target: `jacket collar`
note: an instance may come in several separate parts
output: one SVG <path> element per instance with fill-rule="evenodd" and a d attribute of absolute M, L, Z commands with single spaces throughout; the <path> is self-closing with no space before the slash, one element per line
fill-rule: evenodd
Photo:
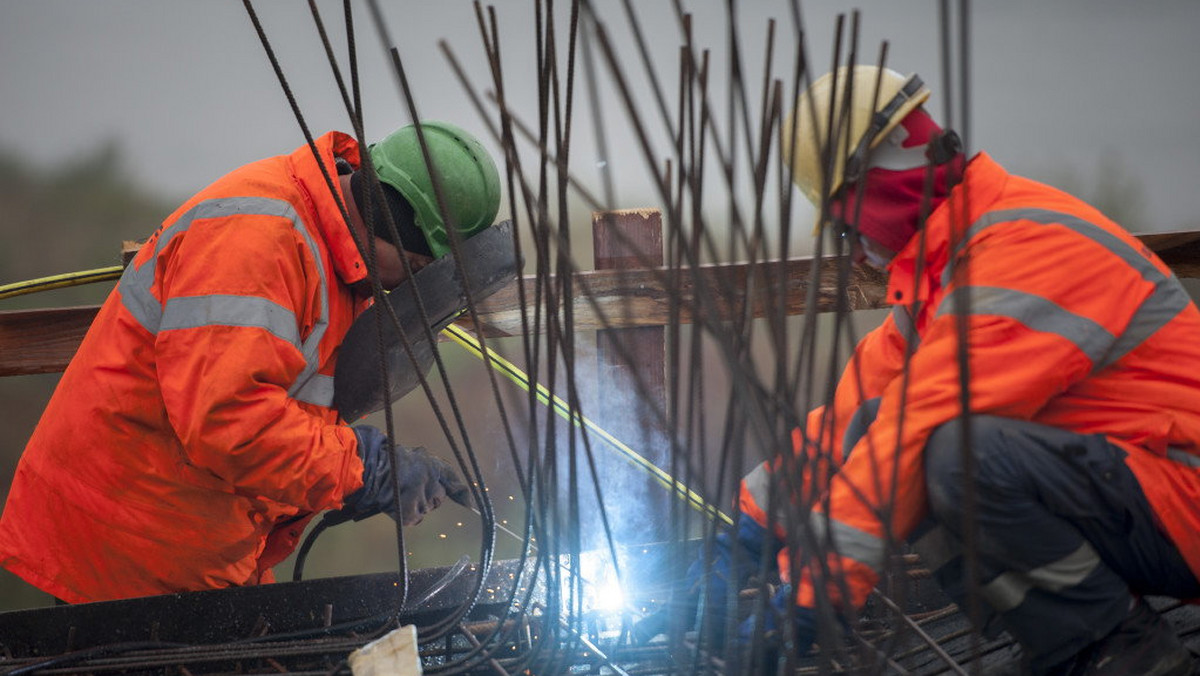
<path fill-rule="evenodd" d="M 289 159 L 295 176 L 302 190 L 307 194 L 316 217 L 315 227 L 324 241 L 333 261 L 334 270 L 343 284 L 350 285 L 367 277 L 366 264 L 353 239 L 336 201 L 330 193 L 326 180 L 313 156 L 312 150 L 307 144 L 292 152 Z M 334 158 L 341 157 L 357 169 L 360 162 L 359 144 L 353 138 L 341 132 L 332 131 L 314 139 L 314 143 L 342 204 L 346 204 L 346 197 L 342 195 Z"/>
<path fill-rule="evenodd" d="M 976 215 L 988 210 L 988 206 L 997 200 L 1009 174 L 985 152 L 980 152 L 971 159 L 966 168 L 963 179 L 928 217 L 924 228 L 916 233 L 894 258 L 888 268 L 889 275 L 886 299 L 888 303 L 895 305 L 911 305 L 915 302 L 925 303 L 941 286 L 941 274 L 948 263 L 953 241 L 967 229 Z M 918 261 L 922 267 L 918 273 Z"/>

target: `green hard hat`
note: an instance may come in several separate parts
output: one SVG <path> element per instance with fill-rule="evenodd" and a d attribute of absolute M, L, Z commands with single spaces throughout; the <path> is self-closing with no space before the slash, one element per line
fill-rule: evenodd
<path fill-rule="evenodd" d="M 500 186 L 498 171 L 492 158 L 476 137 L 454 125 L 438 121 L 422 121 L 421 126 L 433 165 L 438 173 L 448 212 L 461 237 L 466 239 L 492 225 L 499 208 Z M 450 242 L 414 125 L 409 125 L 396 130 L 380 141 L 369 146 L 368 151 L 380 181 L 398 190 L 414 209 L 417 225 L 423 233 L 435 258 L 439 258 L 450 251 Z"/>

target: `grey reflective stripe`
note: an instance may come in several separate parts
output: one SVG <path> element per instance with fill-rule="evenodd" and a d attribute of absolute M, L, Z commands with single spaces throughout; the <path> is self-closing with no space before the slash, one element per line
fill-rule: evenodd
<path fill-rule="evenodd" d="M 1008 317 L 1025 325 L 1035 331 L 1059 335 L 1074 344 L 1095 364 L 1100 362 L 1115 341 L 1115 337 L 1101 325 L 1090 319 L 1071 312 L 1040 296 L 1021 291 L 996 287 L 970 286 L 959 288 L 946 296 L 937 310 L 937 316 L 954 314 L 956 297 L 963 294 L 969 296 L 967 305 L 972 315 L 992 315 Z"/>
<path fill-rule="evenodd" d="M 152 334 L 157 334 L 161 322 L 162 307 L 151 291 L 154 281 L 158 255 L 174 236 L 188 228 L 195 211 L 205 205 L 201 203 L 182 216 L 171 226 L 165 229 L 159 235 L 152 257 L 139 266 L 132 262 L 124 269 L 118 287 L 124 306 L 145 330 Z"/>
<path fill-rule="evenodd" d="M 919 345 L 920 338 L 916 331 L 915 322 L 912 314 L 917 311 L 918 306 L 914 305 L 911 311 L 907 306 L 898 305 L 894 305 L 891 311 L 891 315 L 894 324 L 899 334 L 904 338 L 905 342 L 911 346 L 911 350 L 915 351 Z"/>
<path fill-rule="evenodd" d="M 911 545 L 913 550 L 931 571 L 935 572 L 962 555 L 962 545 L 959 539 L 943 526 L 936 525 L 931 528 Z"/>
<path fill-rule="evenodd" d="M 884 561 L 884 543 L 882 539 L 858 529 L 833 519 L 824 514 L 815 511 L 810 514 L 809 523 L 817 542 L 824 542 L 827 537 L 833 549 L 841 556 L 849 558 L 864 564 L 877 572 L 882 570 Z"/>
<path fill-rule="evenodd" d="M 1001 210 L 985 213 L 971 225 L 955 248 L 951 261 L 957 260 L 960 252 L 979 233 L 991 226 L 1016 220 L 1024 220 L 1044 225 L 1060 225 L 1078 233 L 1100 244 L 1136 271 L 1145 280 L 1153 284 L 1155 288 L 1131 318 L 1129 323 L 1101 358 L 1093 360 L 1093 372 L 1099 371 L 1116 362 L 1173 319 L 1190 304 L 1190 297 L 1173 274 L 1165 274 L 1130 244 L 1102 228 L 1075 215 L 1043 209 L 1023 209 Z M 942 280 L 943 286 L 948 285 L 953 275 L 953 263 L 944 270 Z"/>
<path fill-rule="evenodd" d="M 152 257 L 138 266 L 131 264 L 126 268 L 118 285 L 123 304 L 140 325 L 153 335 L 161 330 L 216 324 L 261 327 L 297 346 L 306 361 L 305 367 L 287 393 L 294 399 L 325 407 L 333 406 L 332 378 L 318 375 L 320 341 L 328 327 L 329 297 L 326 272 L 320 250 L 292 205 L 285 200 L 257 197 L 235 197 L 206 200 L 195 205 L 159 234 Z M 320 278 L 320 314 L 308 338 L 300 343 L 294 315 L 290 329 L 282 327 L 284 322 L 277 312 L 262 304 L 256 307 L 266 313 L 255 319 L 251 318 L 255 303 L 270 304 L 285 312 L 281 307 L 261 298 L 251 297 L 217 296 L 180 297 L 167 300 L 166 311 L 151 291 L 154 284 L 158 256 L 177 234 L 187 231 L 197 219 L 223 218 L 235 215 L 273 216 L 289 220 L 308 246 Z M 245 302 L 244 306 L 230 301 L 233 297 Z M 204 321 L 203 317 L 212 317 L 213 321 Z"/>
<path fill-rule="evenodd" d="M 311 375 L 299 386 L 293 386 L 289 391 L 289 396 L 296 400 L 303 401 L 325 407 L 332 407 L 334 392 L 334 377 L 316 373 Z"/>
<path fill-rule="evenodd" d="M 1090 544 L 1085 541 L 1075 551 L 1059 560 L 1024 573 L 1010 572 L 1003 573 L 981 588 L 981 594 L 996 611 L 1005 612 L 1018 607 L 1025 599 L 1030 589 L 1035 588 L 1055 592 L 1080 584 L 1100 563 L 1100 559 Z"/>
<path fill-rule="evenodd" d="M 122 303 L 135 320 L 147 331 L 152 334 L 157 333 L 162 311 L 161 306 L 150 290 L 153 280 L 154 268 L 156 264 L 156 255 L 137 269 L 132 262 L 126 266 L 118 283 L 117 289 L 121 296 Z M 168 233 L 164 231 L 160 237 L 165 237 Z"/>
<path fill-rule="evenodd" d="M 319 367 L 319 344 L 329 325 L 329 310 L 330 304 L 327 275 L 322 257 L 316 243 L 298 217 L 294 221 L 297 230 L 303 237 L 310 250 L 319 275 L 320 309 L 318 318 L 309 336 L 301 345 L 301 351 L 307 364 L 287 393 L 294 399 L 327 408 L 332 407 L 334 394 L 331 377 L 322 376 L 316 372 Z"/>
<path fill-rule="evenodd" d="M 765 512 L 768 504 L 770 475 L 766 461 L 755 467 L 751 472 L 744 476 L 743 480 L 744 486 L 759 507 Z"/>
<path fill-rule="evenodd" d="M 1200 457 L 1184 450 L 1173 447 L 1168 447 L 1166 453 L 1167 457 L 1172 460 L 1192 468 L 1200 468 Z"/>
<path fill-rule="evenodd" d="M 159 331 L 218 325 L 263 328 L 273 335 L 298 348 L 300 344 L 296 318 L 293 312 L 274 302 L 260 297 L 229 295 L 208 295 L 170 298 L 164 309 Z"/>
<path fill-rule="evenodd" d="M 1148 280 L 1154 282 L 1155 290 L 1141 305 L 1100 366 L 1104 367 L 1114 363 L 1134 349 L 1181 313 L 1191 302 L 1190 297 L 1174 275 L 1166 276 L 1155 270 L 1159 278 Z"/>
<path fill-rule="evenodd" d="M 274 199 L 242 197 L 206 200 L 195 205 L 159 234 L 152 257 L 137 267 L 131 263 L 124 271 L 118 287 L 124 306 L 146 330 L 153 334 L 158 332 L 162 317 L 162 305 L 151 292 L 154 283 L 158 256 L 177 234 L 187 231 L 195 220 L 225 217 L 238 214 L 263 215 L 287 218 L 303 231 L 296 213 L 288 202 Z"/>

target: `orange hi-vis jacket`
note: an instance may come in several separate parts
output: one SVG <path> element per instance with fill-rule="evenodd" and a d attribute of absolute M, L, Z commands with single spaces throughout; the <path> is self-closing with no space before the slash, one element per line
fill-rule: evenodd
<path fill-rule="evenodd" d="M 972 412 L 1031 421 L 1084 434 L 1102 434 L 1127 452 L 1127 459 L 1161 525 L 1195 573 L 1200 577 L 1200 312 L 1166 265 L 1136 239 L 1087 204 L 1048 186 L 1009 174 L 982 152 L 969 162 L 963 181 L 926 221 L 923 246 L 919 232 L 891 263 L 887 294 L 894 308 L 882 325 L 860 340 L 830 403 L 810 413 L 804 434 L 796 433 L 796 461 L 781 459 L 762 464 L 742 479 L 740 510 L 782 536 L 781 494 L 811 505 L 809 541 L 828 544 L 826 592 L 845 609 L 861 607 L 877 581 L 892 544 L 907 538 L 928 513 L 922 449 L 933 430 L 961 415 L 958 322 L 965 322 L 969 351 L 969 400 Z M 879 397 L 877 417 L 853 449 L 841 447 L 847 426 L 862 402 Z M 822 568 L 809 564 L 795 581 L 797 604 L 813 607 Z M 790 560 L 800 554 L 783 549 L 779 567 L 787 576 Z M 913 349 L 904 376 L 906 350 Z"/>
<path fill-rule="evenodd" d="M 366 268 L 311 149 L 306 145 L 291 153 L 248 164 L 213 183 L 174 212 L 143 246 L 100 311 L 54 393 L 22 456 L 0 523 L 0 564 L 42 590 L 71 603 L 271 582 L 270 568 L 293 550 L 307 517 L 321 510 L 340 507 L 345 496 L 362 486 L 355 434 L 332 407 L 334 367 L 339 344 L 365 303 L 347 286 L 366 277 Z M 360 149 L 352 138 L 332 131 L 316 141 L 323 165 L 336 186 L 335 155 L 358 166 Z"/>

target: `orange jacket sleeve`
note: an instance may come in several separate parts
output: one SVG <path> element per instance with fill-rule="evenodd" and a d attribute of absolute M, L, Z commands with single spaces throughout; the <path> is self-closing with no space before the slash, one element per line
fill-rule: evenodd
<path fill-rule="evenodd" d="M 809 504 L 827 489 L 829 478 L 842 464 L 844 456 L 843 441 L 847 428 L 864 402 L 881 395 L 885 386 L 902 370 L 909 333 L 904 326 L 908 321 L 905 309 L 897 308 L 876 328 L 861 339 L 844 371 L 831 404 L 817 407 L 808 413 L 803 432 L 794 430 L 792 442 L 793 457 L 791 461 L 780 458 L 763 462 L 742 479 L 739 491 L 739 509 L 765 528 L 770 521 L 774 533 L 781 538 L 786 537 L 782 519 L 767 516 L 771 481 L 781 482 L 782 492 L 801 504 Z"/>

